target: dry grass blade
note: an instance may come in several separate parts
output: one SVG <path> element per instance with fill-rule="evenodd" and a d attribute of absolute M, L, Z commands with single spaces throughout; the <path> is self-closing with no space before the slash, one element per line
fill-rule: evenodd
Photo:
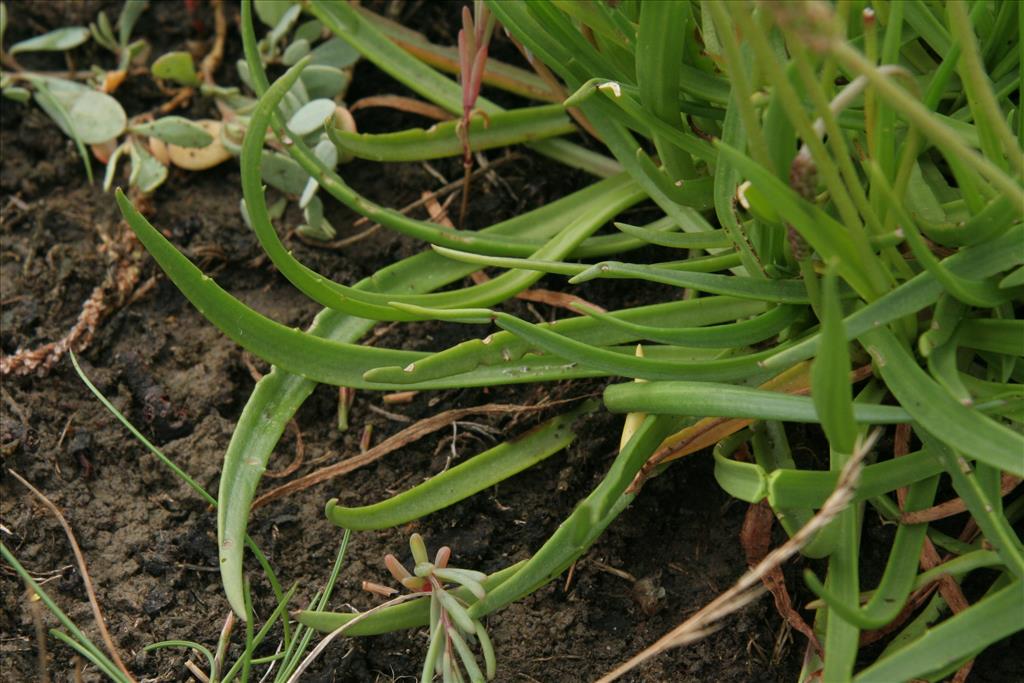
<path fill-rule="evenodd" d="M 440 107 L 414 98 L 395 95 L 376 95 L 362 98 L 353 103 L 349 108 L 350 113 L 363 109 L 377 107 L 389 108 L 409 113 L 417 114 L 438 121 L 450 120 L 454 117 L 447 111 Z"/>
<path fill-rule="evenodd" d="M 305 447 L 301 431 L 296 420 L 292 419 L 288 424 L 289 428 L 294 432 L 295 438 L 295 454 L 291 463 L 281 470 L 277 471 L 265 471 L 263 476 L 276 479 L 284 478 L 292 474 L 299 469 L 304 461 Z"/>
<path fill-rule="evenodd" d="M 960 498 L 956 498 L 925 509 L 902 514 L 900 522 L 904 524 L 910 524 L 929 523 L 962 513 L 967 511 L 967 504 Z M 1011 474 L 1003 473 L 1001 478 L 1000 495 L 1004 497 L 1014 490 L 1024 480 Z"/>
<path fill-rule="evenodd" d="M 603 313 L 606 309 L 583 298 L 569 293 L 536 288 L 521 291 L 515 294 L 514 298 L 530 302 L 544 304 L 556 308 L 561 308 L 574 313 L 578 313 L 577 305 L 582 305 Z M 475 271 L 470 277 L 475 284 L 482 284 L 492 279 L 482 271 Z"/>
<path fill-rule="evenodd" d="M 817 514 L 788 541 L 768 554 L 763 560 L 745 574 L 730 588 L 690 618 L 653 644 L 601 678 L 598 683 L 610 683 L 647 660 L 669 649 L 697 642 L 719 628 L 722 619 L 748 605 L 765 592 L 762 582 L 773 570 L 795 555 L 813 538 L 815 534 L 827 525 L 852 502 L 860 476 L 864 459 L 881 434 L 881 429 L 876 429 L 859 446 L 841 472 L 836 487 Z"/>
<path fill-rule="evenodd" d="M 131 682 L 135 680 L 122 661 L 109 633 L 98 602 L 87 568 L 85 560 L 73 531 L 58 507 L 30 483 L 13 470 L 8 469 L 9 473 L 32 493 L 57 519 L 61 525 L 72 548 L 88 597 L 97 626 L 107 650 L 115 664 Z"/>
<path fill-rule="evenodd" d="M 37 644 L 38 674 L 40 683 L 50 683 L 49 668 L 48 664 L 49 656 L 46 642 L 47 632 L 43 617 L 39 598 L 35 591 L 27 587 L 26 596 L 34 627 Z"/>
<path fill-rule="evenodd" d="M 452 409 L 418 421 L 365 452 L 336 464 L 318 470 L 271 490 L 255 499 L 251 507 L 255 509 L 275 499 L 310 487 L 341 475 L 349 473 L 431 433 L 446 427 L 467 416 L 477 414 L 494 414 L 517 413 L 543 410 L 560 404 L 579 400 L 578 397 L 534 405 L 486 404 L 480 406 L 458 409 Z"/>

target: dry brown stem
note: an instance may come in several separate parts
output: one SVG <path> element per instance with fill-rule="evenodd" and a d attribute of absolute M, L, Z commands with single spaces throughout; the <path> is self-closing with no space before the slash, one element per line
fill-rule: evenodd
<path fill-rule="evenodd" d="M 354 112 L 367 108 L 378 107 L 389 108 L 409 113 L 417 114 L 434 120 L 443 121 L 454 118 L 449 112 L 440 107 L 418 99 L 396 95 L 378 95 L 361 98 L 349 106 L 349 111 Z"/>

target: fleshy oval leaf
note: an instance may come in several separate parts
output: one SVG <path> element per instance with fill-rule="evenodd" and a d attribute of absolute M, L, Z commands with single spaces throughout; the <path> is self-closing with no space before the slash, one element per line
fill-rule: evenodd
<path fill-rule="evenodd" d="M 12 55 L 24 52 L 43 51 L 64 51 L 72 49 L 86 42 L 91 35 L 88 28 L 76 26 L 62 28 L 24 40 L 12 46 L 8 53 Z"/>
<path fill-rule="evenodd" d="M 80 139 L 86 144 L 99 144 L 115 139 L 123 133 L 127 124 L 127 116 L 121 105 L 112 97 L 98 91 L 88 89 L 73 100 L 67 108 L 69 116 Z"/>
<path fill-rule="evenodd" d="M 310 98 L 324 98 L 331 99 L 345 93 L 350 81 L 350 76 L 344 71 L 332 66 L 316 64 L 310 64 L 303 71 L 300 78 Z"/>
<path fill-rule="evenodd" d="M 264 151 L 261 162 L 261 168 L 262 180 L 269 185 L 287 194 L 298 196 L 302 193 L 309 178 L 308 174 L 291 158 L 274 152 Z"/>
<path fill-rule="evenodd" d="M 334 113 L 336 105 L 332 100 L 323 98 L 313 100 L 302 106 L 289 120 L 287 126 L 293 135 L 304 136 L 321 129 L 325 120 Z"/>
<path fill-rule="evenodd" d="M 200 148 L 210 145 L 213 141 L 213 137 L 201 126 L 185 118 L 177 116 L 167 116 L 145 124 L 137 125 L 132 127 L 132 132 L 156 138 L 181 147 Z"/>
<path fill-rule="evenodd" d="M 167 80 L 171 80 L 185 86 L 198 86 L 200 81 L 195 69 L 194 62 L 191 54 L 183 51 L 173 51 L 160 56 L 151 66 L 151 73 L 156 77 Z"/>
<path fill-rule="evenodd" d="M 338 68 L 345 68 L 353 65 L 360 58 L 360 53 L 341 37 L 334 37 L 315 48 L 312 52 L 312 64 L 326 65 Z"/>
<path fill-rule="evenodd" d="M 281 60 L 285 66 L 291 66 L 307 55 L 311 49 L 309 41 L 304 39 L 296 39 L 287 46 L 283 53 Z"/>

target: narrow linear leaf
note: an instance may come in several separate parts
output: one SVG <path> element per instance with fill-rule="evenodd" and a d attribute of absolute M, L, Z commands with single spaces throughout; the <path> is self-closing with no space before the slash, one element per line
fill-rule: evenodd
<path fill-rule="evenodd" d="M 926 632 L 919 638 L 903 648 L 880 660 L 854 677 L 854 683 L 888 683 L 892 681 L 920 679 L 968 657 L 994 643 L 1006 638 L 1024 628 L 1019 612 L 1020 605 L 1024 603 L 1024 580 L 1018 579 Z"/>
<path fill-rule="evenodd" d="M 888 328 L 879 328 L 863 334 L 861 338 L 867 350 L 873 357 L 879 374 L 900 404 L 914 420 L 951 446 L 981 461 L 1020 476 L 1024 476 L 1024 436 L 995 421 L 973 408 L 962 405 L 923 370 Z"/>
<path fill-rule="evenodd" d="M 797 396 L 714 382 L 658 381 L 640 385 L 633 383 L 615 384 L 606 388 L 604 394 L 605 405 L 610 411 L 618 413 L 643 411 L 653 414 L 736 417 L 815 423 L 822 422 L 812 399 L 804 396 Z M 858 424 L 896 424 L 912 419 L 907 411 L 896 406 L 865 404 L 854 404 L 853 417 Z"/>
<path fill-rule="evenodd" d="M 505 442 L 437 475 L 413 488 L 382 502 L 358 508 L 341 507 L 335 499 L 331 499 L 326 506 L 326 517 L 336 525 L 356 530 L 389 528 L 408 522 L 449 506 L 512 476 L 558 452 L 570 444 L 577 437 L 572 425 L 581 416 L 596 409 L 596 402 L 588 401 L 576 410 L 548 421 L 524 436 Z"/>
<path fill-rule="evenodd" d="M 427 160 L 460 155 L 464 151 L 458 129 L 462 123 L 454 120 L 437 124 L 426 130 L 417 128 L 395 133 L 376 134 L 352 133 L 333 127 L 328 127 L 328 134 L 340 151 L 361 158 L 386 162 Z M 487 119 L 474 116 L 469 125 L 469 140 L 472 151 L 479 151 L 574 133 L 576 129 L 560 104 L 529 107 L 494 114 Z"/>

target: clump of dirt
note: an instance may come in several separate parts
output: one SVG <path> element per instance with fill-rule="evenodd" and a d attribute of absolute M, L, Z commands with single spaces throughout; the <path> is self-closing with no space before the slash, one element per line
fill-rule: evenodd
<path fill-rule="evenodd" d="M 2 539 L 77 624 L 99 641 L 68 544 L 55 520 L 7 473 L 8 467 L 31 481 L 62 508 L 83 549 L 112 637 L 138 679 L 170 681 L 188 678 L 179 650 L 142 651 L 161 639 L 188 639 L 214 647 L 228 609 L 217 574 L 215 513 L 125 431 L 86 390 L 65 360 L 47 374 L 4 378 L 0 426 Z M 730 585 L 746 568 L 737 535 L 746 509 L 718 489 L 708 457 L 694 456 L 653 480 L 571 573 L 487 620 L 499 655 L 500 681 L 590 681 L 656 639 Z M 5 355 L 58 339 L 73 325 L 84 301 L 110 270 L 103 239 L 128 240 L 111 196 L 88 184 L 73 146 L 37 107 L 6 104 L 2 109 L 0 313 L 0 347 Z M 149 292 L 113 310 L 82 357 L 84 370 L 121 411 L 208 491 L 216 491 L 221 458 L 253 383 L 252 370 L 266 371 L 204 320 L 141 253 L 140 287 L 153 278 Z M 615 452 L 621 424 L 608 414 L 593 414 L 578 429 L 583 437 L 561 454 L 487 492 L 399 529 L 354 535 L 331 607 L 370 608 L 377 600 L 358 589 L 362 579 L 386 581 L 383 554 L 404 551 L 409 533 L 419 531 L 431 546 L 452 545 L 456 564 L 489 572 L 530 556 L 602 477 Z M 327 576 L 342 533 L 323 518 L 323 502 L 336 495 L 346 504 L 367 504 L 384 498 L 492 445 L 493 435 L 523 433 L 552 413 L 475 418 L 476 425 L 428 437 L 362 470 L 272 503 L 254 514 L 249 530 L 286 583 L 299 582 L 295 605 L 306 605 Z M 150 200 L 152 219 L 184 253 L 242 301 L 284 324 L 305 326 L 318 309 L 271 269 L 238 213 L 240 194 L 237 168 L 228 165 L 202 174 L 172 170 L 170 181 Z M 363 428 L 372 425 L 376 443 L 415 420 L 444 410 L 489 402 L 525 404 L 599 392 L 600 382 L 423 393 L 383 415 L 379 394 L 359 392 L 345 433 L 337 429 L 337 388 L 320 386 L 297 414 L 305 462 L 297 475 L 358 452 Z M 733 617 L 726 628 L 692 647 L 664 654 L 626 679 L 636 681 L 793 681 L 804 645 L 792 637 L 766 598 Z M 562 196 L 588 182 L 585 176 L 528 153 L 499 168 L 500 183 L 477 183 L 469 221 L 483 226 Z M 422 630 L 334 643 L 305 680 L 392 680 L 418 672 L 427 642 Z M 353 282 L 423 247 L 402 235 L 382 231 L 340 251 L 288 239 L 298 258 L 338 281 Z M 7 680 L 34 680 L 37 664 L 33 621 L 19 579 L 4 565 L 0 665 Z M 358 161 L 343 168 L 345 179 L 370 198 L 395 207 L 412 201 L 439 182 L 420 164 L 380 166 Z M 136 30 L 163 50 L 183 48 L 199 27 L 212 25 L 205 4 L 191 22 L 182 3 L 153 3 Z M 8 41 L 94 16 L 101 5 L 114 17 L 117 3 L 15 4 Z M 412 326 L 377 326 L 375 343 L 402 348 L 441 348 L 480 331 L 435 323 Z M 366 63 L 356 69 L 352 96 L 405 90 Z M 441 34 L 455 26 L 453 8 L 410 4 L 419 26 Z M 153 108 L 165 98 L 140 78 L 124 87 L 129 114 Z M 49 669 L 55 679 L 69 679 L 75 667 L 73 651 L 51 639 Z M 595 284 L 586 294 L 610 306 L 636 303 L 637 294 Z M 272 471 L 287 467 L 299 448 L 296 430 L 288 430 L 269 466 Z M 354 214 L 335 205 L 329 215 L 343 237 L 358 232 Z M 255 582 L 255 611 L 265 617 L 274 607 L 266 583 Z M 221 77 L 228 79 L 240 40 L 233 29 Z M 462 169 L 454 159 L 434 167 L 453 179 Z M 188 116 L 209 114 L 211 104 L 197 99 Z M 384 123 L 398 129 L 411 119 L 396 116 Z M 276 634 L 258 654 L 273 654 Z M 51 61 L 33 68 L 62 68 Z M 87 666 L 86 681 L 99 678 Z"/>

